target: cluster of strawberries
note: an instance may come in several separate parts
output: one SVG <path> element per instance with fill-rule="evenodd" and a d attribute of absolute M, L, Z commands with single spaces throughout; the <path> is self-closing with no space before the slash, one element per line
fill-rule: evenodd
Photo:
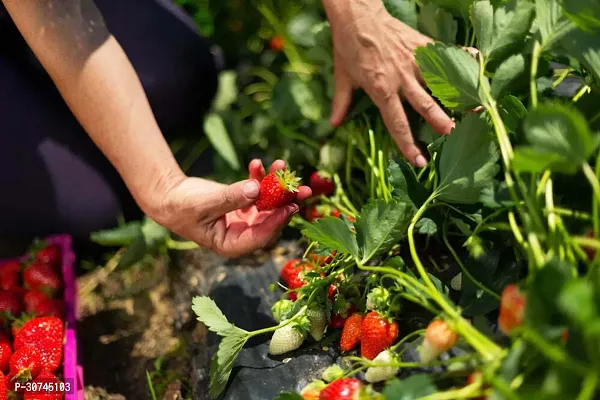
<path fill-rule="evenodd" d="M 0 267 L 0 320 L 4 327 L 0 334 L 0 399 L 49 400 L 59 400 L 64 398 L 64 394 L 57 389 L 59 380 L 57 376 L 62 362 L 63 354 L 64 324 L 64 301 L 62 297 L 63 282 L 61 269 L 62 263 L 62 254 L 60 246 L 44 243 L 40 243 L 33 246 L 22 261 L 11 261 Z M 53 388 L 56 390 L 29 390 L 33 387 L 42 388 Z M 26 385 L 32 381 L 35 385 Z"/>
<path fill-rule="evenodd" d="M 303 216 L 307 221 L 311 222 L 323 217 L 330 216 L 340 218 L 341 214 L 338 209 L 328 204 L 323 204 L 319 201 L 321 196 L 325 196 L 328 197 L 333 195 L 335 190 L 335 185 L 329 174 L 323 171 L 316 171 L 310 175 L 309 184 L 312 192 L 313 198 L 309 199 L 303 210 Z M 355 222 L 354 218 L 351 216 L 347 216 L 351 222 Z"/>

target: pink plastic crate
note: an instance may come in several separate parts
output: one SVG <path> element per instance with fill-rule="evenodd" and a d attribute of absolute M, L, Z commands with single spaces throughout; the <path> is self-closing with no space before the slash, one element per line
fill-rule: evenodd
<path fill-rule="evenodd" d="M 69 392 L 65 394 L 65 400 L 84 400 L 84 392 L 83 369 L 80 364 L 77 350 L 76 327 L 76 321 L 78 320 L 77 291 L 75 275 L 74 270 L 75 256 L 72 246 L 72 241 L 69 235 L 62 234 L 50 236 L 44 240 L 51 244 L 56 244 L 60 246 L 62 251 L 62 269 L 64 284 L 64 291 L 66 336 L 64 344 L 63 357 L 63 380 L 75 386 Z M 0 268 L 5 264 L 11 260 L 0 260 Z"/>

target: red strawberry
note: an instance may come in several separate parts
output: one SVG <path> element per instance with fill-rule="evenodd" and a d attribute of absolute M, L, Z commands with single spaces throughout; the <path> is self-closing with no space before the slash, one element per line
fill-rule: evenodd
<path fill-rule="evenodd" d="M 1 341 L 0 344 L 0 371 L 7 373 L 9 369 L 9 363 L 13 353 L 9 342 L 7 341 Z"/>
<path fill-rule="evenodd" d="M 331 284 L 328 289 L 328 297 L 331 302 L 333 302 L 335 301 L 335 297 L 337 293 L 337 287 L 335 284 Z"/>
<path fill-rule="evenodd" d="M 296 201 L 300 179 L 295 176 L 295 172 L 291 172 L 287 169 L 269 173 L 261 182 L 259 196 L 256 202 L 256 206 L 259 211 L 272 210 L 286 205 Z"/>
<path fill-rule="evenodd" d="M 327 265 L 328 264 L 332 262 L 333 258 L 337 253 L 335 250 L 329 255 L 327 256 L 318 256 L 317 254 L 313 253 L 310 254 L 310 260 L 314 262 L 321 266 Z"/>
<path fill-rule="evenodd" d="M 340 347 L 343 352 L 347 352 L 355 348 L 360 342 L 361 338 L 362 322 L 363 318 L 361 314 L 355 313 L 348 318 L 345 322 L 342 332 L 340 343 Z"/>
<path fill-rule="evenodd" d="M 61 392 L 59 387 L 57 387 L 57 383 L 60 382 L 56 376 L 51 372 L 47 371 L 43 371 L 32 381 L 39 384 L 40 389 L 36 390 L 27 391 L 24 395 L 23 400 L 62 400 L 64 397 L 64 393 Z"/>
<path fill-rule="evenodd" d="M 335 209 L 333 209 L 331 215 L 332 216 L 338 218 L 342 217 L 341 216 L 341 214 L 339 210 Z"/>
<path fill-rule="evenodd" d="M 64 334 L 64 324 L 59 318 L 52 316 L 46 316 L 42 317 L 36 317 L 24 323 L 22 326 L 14 336 L 14 349 L 16 350 L 28 345 L 35 346 L 39 343 L 45 340 L 50 340 L 57 343 L 62 343 Z"/>
<path fill-rule="evenodd" d="M 436 319 L 429 324 L 426 330 L 423 343 L 419 351 L 421 362 L 428 363 L 432 361 L 442 353 L 452 348 L 458 339 L 458 335 L 444 320 Z"/>
<path fill-rule="evenodd" d="M 33 263 L 24 270 L 24 281 L 26 286 L 30 289 L 44 292 L 52 296 L 56 294 L 62 287 L 62 281 L 61 277 L 53 267 L 47 264 L 43 264 L 38 261 Z"/>
<path fill-rule="evenodd" d="M 39 291 L 29 290 L 24 295 L 25 312 L 38 316 L 48 316 L 52 315 L 64 320 L 64 301 L 61 299 L 53 299 L 49 297 L 44 293 Z"/>
<path fill-rule="evenodd" d="M 318 207 L 309 206 L 305 208 L 304 212 L 304 216 L 307 221 L 311 222 L 324 217 L 324 215 L 316 208 Z"/>
<path fill-rule="evenodd" d="M 302 269 L 302 260 L 298 258 L 295 258 L 288 261 L 283 267 L 280 273 L 282 279 L 285 284 L 289 284 L 289 283 Z"/>
<path fill-rule="evenodd" d="M 342 378 L 333 381 L 322 390 L 320 394 L 319 400 L 356 400 L 360 399 L 361 383 L 357 378 Z"/>
<path fill-rule="evenodd" d="M 357 222 L 355 221 L 357 220 L 353 217 L 349 215 L 347 215 L 348 220 L 353 223 Z"/>
<path fill-rule="evenodd" d="M 50 244 L 35 252 L 35 258 L 39 261 L 44 264 L 48 264 L 55 267 L 62 265 L 62 251 L 60 246 L 56 244 Z"/>
<path fill-rule="evenodd" d="M 331 319 L 331 320 L 328 326 L 331 328 L 343 328 L 344 324 L 350 314 L 351 315 L 357 311 L 356 307 L 352 304 L 348 306 L 346 310 L 342 313 L 337 312 L 332 314 Z"/>
<path fill-rule="evenodd" d="M 4 322 L 7 319 L 16 318 L 20 315 L 23 309 L 22 299 L 18 292 L 10 290 L 12 291 L 0 291 L 0 321 Z"/>
<path fill-rule="evenodd" d="M 284 47 L 285 43 L 285 39 L 282 36 L 276 35 L 270 39 L 270 48 L 275 51 L 282 51 Z"/>
<path fill-rule="evenodd" d="M 41 369 L 47 371 L 52 372 L 56 372 L 60 368 L 62 360 L 63 354 L 63 347 L 62 343 L 47 339 L 39 342 L 36 346 L 40 353 Z"/>
<path fill-rule="evenodd" d="M 524 318 L 526 299 L 524 295 L 516 284 L 508 284 L 502 292 L 500 308 L 498 319 L 498 326 L 503 333 L 507 335 L 516 327 L 520 326 L 523 322 Z"/>
<path fill-rule="evenodd" d="M 6 264 L 0 268 L 0 289 L 5 290 L 12 290 L 15 288 L 20 287 L 21 283 L 21 264 L 17 261 L 11 261 Z"/>
<path fill-rule="evenodd" d="M 8 398 L 8 390 L 7 377 L 3 374 L 5 373 L 0 372 L 0 400 L 7 400 Z"/>
<path fill-rule="evenodd" d="M 376 312 L 369 312 L 363 320 L 362 325 L 361 348 L 361 356 L 369 360 L 373 360 L 378 354 L 394 343 L 398 336 L 398 324 L 394 321 L 390 322 L 382 317 Z"/>
<path fill-rule="evenodd" d="M 42 362 L 39 350 L 33 346 L 24 346 L 14 352 L 10 360 L 10 373 L 13 377 L 13 379 L 22 382 L 24 382 L 36 377 L 41 371 Z"/>
<path fill-rule="evenodd" d="M 328 174 L 321 171 L 317 171 L 310 175 L 310 185 L 313 195 L 316 196 L 322 195 L 326 196 L 330 196 L 334 192 L 335 186 L 332 180 Z"/>

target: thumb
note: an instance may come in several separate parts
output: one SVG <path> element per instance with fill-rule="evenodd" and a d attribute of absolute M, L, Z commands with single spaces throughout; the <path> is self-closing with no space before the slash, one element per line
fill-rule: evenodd
<path fill-rule="evenodd" d="M 250 179 L 235 183 L 213 192 L 206 196 L 204 201 L 208 206 L 211 212 L 217 218 L 229 212 L 250 206 L 252 204 L 257 200 L 260 189 L 258 180 Z"/>
<path fill-rule="evenodd" d="M 342 68 L 338 66 L 335 70 L 334 76 L 335 88 L 332 105 L 331 125 L 336 126 L 341 125 L 346 115 L 352 99 L 352 94 L 353 86 L 350 78 Z"/>

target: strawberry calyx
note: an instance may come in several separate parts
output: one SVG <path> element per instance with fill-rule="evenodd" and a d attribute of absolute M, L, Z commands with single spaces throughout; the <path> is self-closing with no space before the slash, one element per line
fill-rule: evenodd
<path fill-rule="evenodd" d="M 279 183 L 283 189 L 289 192 L 298 192 L 301 180 L 298 176 L 297 178 L 295 171 L 290 171 L 289 168 L 282 169 L 276 171 L 275 174 L 278 179 Z"/>
<path fill-rule="evenodd" d="M 22 384 L 27 382 L 31 380 L 32 378 L 32 368 L 22 368 L 16 373 L 12 376 L 11 380 Z"/>

